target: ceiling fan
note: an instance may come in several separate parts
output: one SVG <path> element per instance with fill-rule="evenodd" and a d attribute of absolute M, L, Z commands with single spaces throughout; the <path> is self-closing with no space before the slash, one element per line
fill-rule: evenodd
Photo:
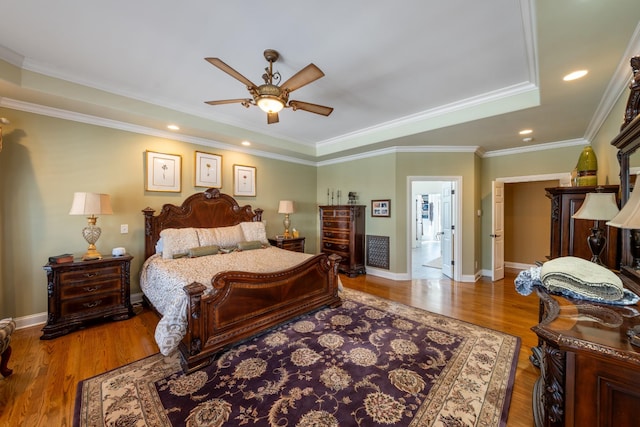
<path fill-rule="evenodd" d="M 333 108 L 311 103 L 289 99 L 290 93 L 324 76 L 323 72 L 313 63 L 305 67 L 279 86 L 277 84 L 281 78 L 280 72 L 273 72 L 273 63 L 279 59 L 279 52 L 268 48 L 264 53 L 265 59 L 269 62 L 269 66 L 265 68 L 265 72 L 262 76 L 265 83 L 258 86 L 218 58 L 204 58 L 211 64 L 245 84 L 252 98 L 245 98 L 211 101 L 205 102 L 210 105 L 218 105 L 234 103 L 239 103 L 247 108 L 251 105 L 256 105 L 267 113 L 267 123 L 271 124 L 279 122 L 278 112 L 285 108 L 291 108 L 295 111 L 302 110 L 326 116 L 331 114 Z"/>

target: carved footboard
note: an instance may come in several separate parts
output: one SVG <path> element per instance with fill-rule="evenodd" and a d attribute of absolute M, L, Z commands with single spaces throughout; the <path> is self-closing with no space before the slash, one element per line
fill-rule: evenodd
<path fill-rule="evenodd" d="M 206 287 L 199 283 L 193 283 L 183 288 L 188 295 L 188 330 L 179 347 L 182 359 L 182 366 L 185 372 L 190 372 L 210 363 L 218 352 L 284 322 L 325 306 L 337 307 L 342 304 L 338 294 L 338 276 L 337 269 L 340 256 L 320 254 L 289 270 L 265 274 L 231 271 L 217 274 L 211 281 L 216 292 L 212 295 L 202 295 Z"/>

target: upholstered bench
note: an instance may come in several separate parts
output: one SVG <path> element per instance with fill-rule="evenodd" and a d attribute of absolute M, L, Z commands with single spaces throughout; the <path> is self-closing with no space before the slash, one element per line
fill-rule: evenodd
<path fill-rule="evenodd" d="M 10 340 L 11 342 L 11 335 L 15 329 L 16 324 L 14 320 L 10 318 L 0 320 L 0 373 L 5 377 L 11 375 L 13 371 L 8 368 L 8 363 L 11 353 Z"/>

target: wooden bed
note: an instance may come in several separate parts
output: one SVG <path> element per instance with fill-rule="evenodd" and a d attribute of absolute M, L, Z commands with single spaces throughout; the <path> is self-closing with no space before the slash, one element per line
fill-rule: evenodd
<path fill-rule="evenodd" d="M 264 331 L 274 326 L 325 306 L 337 307 L 342 304 L 338 294 L 338 264 L 340 257 L 334 255 L 318 254 L 290 269 L 271 273 L 255 273 L 235 271 L 225 271 L 213 276 L 211 283 L 216 292 L 210 295 L 204 293 L 206 288 L 204 284 L 195 282 L 183 287 L 188 297 L 187 310 L 188 325 L 186 334 L 178 346 L 183 368 L 188 373 L 210 363 L 218 352 Z M 231 226 L 248 221 L 261 221 L 262 209 L 254 210 L 248 205 L 241 207 L 232 196 L 220 193 L 218 189 L 209 189 L 189 196 L 181 206 L 165 204 L 158 215 L 154 215 L 155 210 L 151 208 L 144 209 L 145 225 L 145 260 L 155 253 L 155 246 L 164 228 L 207 228 Z"/>

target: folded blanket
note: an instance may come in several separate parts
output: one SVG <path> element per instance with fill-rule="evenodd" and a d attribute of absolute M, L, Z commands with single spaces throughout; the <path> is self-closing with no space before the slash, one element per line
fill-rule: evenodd
<path fill-rule="evenodd" d="M 610 270 L 602 266 L 584 259 L 575 257 L 559 257 L 544 263 L 540 271 L 541 280 L 550 291 L 555 291 L 568 290 L 595 299 L 600 299 L 606 301 L 614 301 L 623 298 L 623 285 L 621 279 Z"/>
<path fill-rule="evenodd" d="M 579 299 L 603 303 L 619 305 L 632 305 L 640 301 L 638 296 L 623 287 L 621 279 L 611 271 L 606 268 L 592 262 L 576 257 L 561 257 L 546 262 L 540 267 L 534 267 L 520 272 L 515 280 L 516 291 L 523 295 L 529 295 L 535 286 L 540 286 L 551 292 Z"/>

